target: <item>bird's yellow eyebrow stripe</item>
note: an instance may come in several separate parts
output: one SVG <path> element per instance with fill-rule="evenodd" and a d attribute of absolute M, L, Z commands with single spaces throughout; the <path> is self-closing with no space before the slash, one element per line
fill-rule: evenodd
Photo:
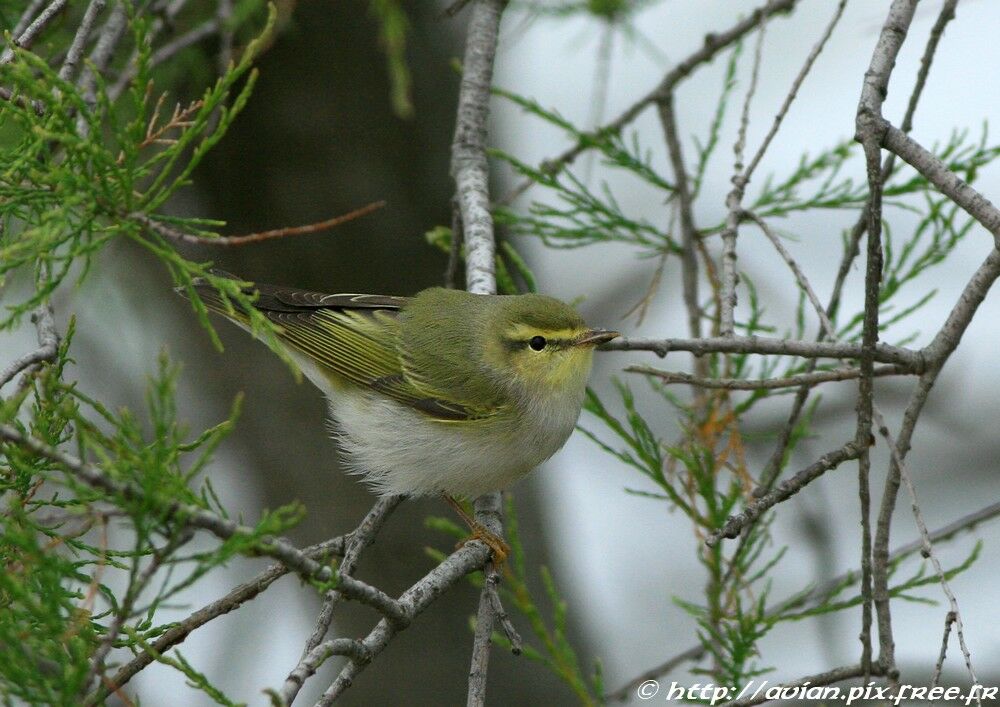
<path fill-rule="evenodd" d="M 544 329 L 524 324 L 516 324 L 505 332 L 506 338 L 513 340 L 527 340 L 535 336 L 540 335 L 552 340 L 570 340 L 574 339 L 587 331 L 585 328 L 576 328 Z"/>

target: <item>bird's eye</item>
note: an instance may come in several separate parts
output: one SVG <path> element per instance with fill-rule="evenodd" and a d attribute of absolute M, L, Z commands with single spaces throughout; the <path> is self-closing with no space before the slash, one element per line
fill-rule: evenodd
<path fill-rule="evenodd" d="M 531 349 L 535 351 L 540 351 L 544 349 L 547 343 L 545 338 L 541 336 L 534 336 L 529 340 L 528 344 Z"/>

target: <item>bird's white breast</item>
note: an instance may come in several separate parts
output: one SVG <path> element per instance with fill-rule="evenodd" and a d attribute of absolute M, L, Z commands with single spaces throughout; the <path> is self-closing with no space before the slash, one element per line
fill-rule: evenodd
<path fill-rule="evenodd" d="M 585 390 L 583 382 L 578 388 L 561 390 L 557 395 L 531 396 L 532 401 L 508 419 L 489 418 L 467 422 L 441 422 L 383 395 L 351 386 L 335 387 L 310 359 L 295 352 L 294 356 L 306 377 L 327 394 L 334 425 L 334 436 L 341 444 L 349 470 L 361 476 L 379 494 L 429 495 L 442 493 L 469 498 L 506 488 L 550 457 L 562 447 L 572 432 L 580 413 Z"/>
<path fill-rule="evenodd" d="M 352 390 L 330 396 L 330 408 L 336 423 L 336 435 L 343 447 L 351 470 L 361 475 L 378 493 L 422 495 L 442 493 L 470 498 L 507 487 L 558 451 L 572 432 L 579 414 L 582 397 L 567 397 L 526 411 L 509 421 L 490 419 L 467 422 L 444 422 L 436 421 L 409 407 L 378 394 Z"/>

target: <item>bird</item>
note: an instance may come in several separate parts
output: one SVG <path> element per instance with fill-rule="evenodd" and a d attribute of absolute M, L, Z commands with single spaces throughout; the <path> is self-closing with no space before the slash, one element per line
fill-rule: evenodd
<path fill-rule="evenodd" d="M 254 308 L 275 326 L 276 336 L 305 376 L 327 396 L 334 437 L 338 440 L 348 472 L 358 474 L 377 495 L 443 495 L 478 537 L 486 542 L 502 564 L 507 545 L 470 517 L 458 501 L 505 489 L 556 453 L 570 437 L 581 411 L 595 347 L 620 336 L 618 332 L 588 327 L 574 308 L 555 298 L 539 294 L 485 295 L 434 286 L 409 297 L 365 294 L 330 294 L 244 281 L 228 273 L 212 271 L 216 275 L 240 281 Z M 225 299 L 207 279 L 198 278 L 191 284 L 206 307 L 250 331 L 249 312 Z"/>

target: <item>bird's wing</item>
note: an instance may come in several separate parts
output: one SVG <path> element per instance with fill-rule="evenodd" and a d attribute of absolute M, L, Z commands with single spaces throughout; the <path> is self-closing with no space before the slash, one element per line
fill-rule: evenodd
<path fill-rule="evenodd" d="M 322 370 L 362 388 L 368 388 L 419 411 L 430 418 L 444 422 L 459 422 L 483 417 L 487 411 L 445 399 L 407 374 L 401 362 L 397 345 L 400 325 L 397 317 L 410 298 L 379 295 L 349 294 L 326 294 L 270 285 L 256 284 L 257 299 L 253 306 L 278 327 L 278 338 L 316 363 Z M 230 317 L 216 290 L 207 283 L 195 281 L 195 285 L 209 309 Z M 246 324 L 245 313 L 236 311 L 241 323 Z"/>

